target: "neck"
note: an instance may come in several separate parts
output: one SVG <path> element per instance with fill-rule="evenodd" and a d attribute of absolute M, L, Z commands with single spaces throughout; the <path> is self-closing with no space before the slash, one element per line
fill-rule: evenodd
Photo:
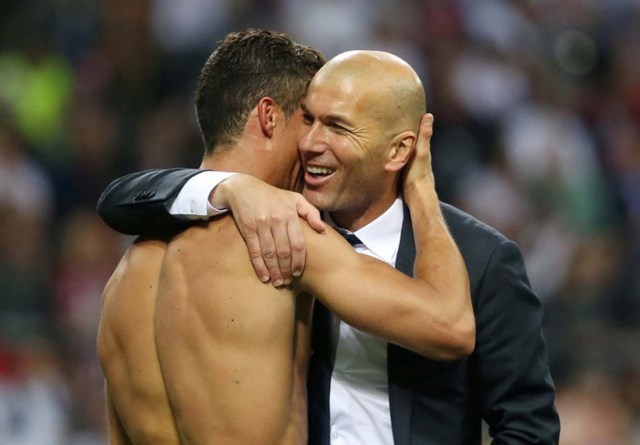
<path fill-rule="evenodd" d="M 213 152 L 203 158 L 199 168 L 220 171 L 243 173 L 253 176 L 266 181 L 268 178 L 263 166 L 268 163 L 262 161 L 260 156 L 261 150 L 261 141 L 244 135 L 238 142 L 231 146 L 225 147 L 214 147 Z"/>

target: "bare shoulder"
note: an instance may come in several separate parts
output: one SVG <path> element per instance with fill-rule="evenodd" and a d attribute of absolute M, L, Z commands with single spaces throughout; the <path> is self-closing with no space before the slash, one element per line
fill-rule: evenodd
<path fill-rule="evenodd" d="M 161 241 L 136 241 L 126 252 L 107 283 L 103 292 L 103 301 L 101 318 L 98 333 L 97 344 L 99 357 L 108 377 L 114 378 L 116 374 L 122 378 L 122 374 L 115 373 L 127 359 L 136 355 L 138 351 L 149 349 L 146 335 L 150 332 L 160 270 L 167 244 Z"/>
<path fill-rule="evenodd" d="M 162 265 L 158 311 L 169 311 L 169 317 L 176 317 L 178 304 L 180 308 L 196 313 L 209 323 L 215 323 L 225 314 L 231 311 L 241 310 L 252 305 L 263 304 L 260 300 L 274 291 L 272 286 L 263 284 L 256 276 L 250 261 L 247 247 L 240 233 L 231 217 L 223 217 L 190 228 L 170 242 Z"/>
<path fill-rule="evenodd" d="M 166 257 L 168 261 L 173 261 L 199 268 L 205 259 L 223 257 L 228 260 L 237 257 L 246 247 L 241 235 L 234 222 L 230 216 L 225 216 L 192 226 L 172 239 L 168 247 Z M 233 257 L 230 253 L 234 253 Z"/>
<path fill-rule="evenodd" d="M 155 293 L 161 265 L 167 248 L 167 242 L 156 240 L 138 240 L 128 248 L 105 286 L 103 293 L 103 321 L 112 317 L 116 320 L 126 320 L 130 318 L 121 318 L 119 312 L 131 310 L 133 306 L 143 298 Z"/>

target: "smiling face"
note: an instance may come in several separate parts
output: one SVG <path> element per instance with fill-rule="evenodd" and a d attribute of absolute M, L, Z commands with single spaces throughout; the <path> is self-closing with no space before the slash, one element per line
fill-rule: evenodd
<path fill-rule="evenodd" d="M 403 84 L 405 73 L 398 74 L 397 59 L 373 58 L 370 52 L 359 52 L 357 56 L 331 61 L 320 70 L 314 78 L 302 106 L 304 122 L 308 131 L 299 144 L 305 179 L 304 196 L 319 209 L 331 211 L 333 219 L 341 226 L 353 230 L 360 228 L 384 212 L 393 202 L 398 195 L 397 183 L 400 170 L 405 161 L 398 163 L 398 156 L 410 154 L 415 133 L 409 130 L 417 127 L 421 114 L 406 111 L 414 105 L 405 97 Z M 401 66 L 406 71 L 407 64 Z"/>
<path fill-rule="evenodd" d="M 396 191 L 391 191 L 392 177 L 385 169 L 386 157 L 389 140 L 379 122 L 369 111 L 366 99 L 355 94 L 359 83 L 351 79 L 340 79 L 337 84 L 320 80 L 312 84 L 303 106 L 303 119 L 308 128 L 308 132 L 299 145 L 304 171 L 305 186 L 304 195 L 313 204 L 321 209 L 331 211 L 340 225 L 351 225 L 355 215 L 364 216 L 369 213 L 376 213 L 377 205 L 386 206 L 391 196 L 395 199 Z"/>

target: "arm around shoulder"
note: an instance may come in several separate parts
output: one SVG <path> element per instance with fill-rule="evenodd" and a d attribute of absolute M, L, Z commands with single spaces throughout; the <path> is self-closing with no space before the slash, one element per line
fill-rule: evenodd
<path fill-rule="evenodd" d="M 473 352 L 475 340 L 475 323 L 471 299 L 469 278 L 464 260 L 448 228 L 440 208 L 440 204 L 435 188 L 435 181 L 431 165 L 431 151 L 430 140 L 433 130 L 433 115 L 427 114 L 421 119 L 419 132 L 412 157 L 405 167 L 403 178 L 403 198 L 410 211 L 411 225 L 416 254 L 413 270 L 414 277 L 424 283 L 429 290 L 423 293 L 420 308 L 424 314 L 432 320 L 434 330 L 444 349 L 443 360 L 462 359 Z"/>
<path fill-rule="evenodd" d="M 334 314 L 355 328 L 380 337 L 390 342 L 436 360 L 448 360 L 457 359 L 472 353 L 466 346 L 470 341 L 465 337 L 461 342 L 459 333 L 450 331 L 452 311 L 443 310 L 441 298 L 428 282 L 420 278 L 411 278 L 383 262 L 365 255 L 358 254 L 338 233 L 330 229 L 320 235 L 306 227 L 305 236 L 308 244 L 306 269 L 300 281 L 301 287 L 314 295 Z M 468 336 L 473 336 L 473 331 Z"/>
<path fill-rule="evenodd" d="M 188 180 L 203 171 L 195 169 L 167 169 L 163 170 L 149 170 L 128 174 L 111 182 L 99 198 L 97 209 L 100 216 L 112 229 L 125 234 L 134 235 L 151 235 L 169 230 L 176 230 L 185 226 L 184 221 L 171 215 L 168 210 L 172 200 Z"/>

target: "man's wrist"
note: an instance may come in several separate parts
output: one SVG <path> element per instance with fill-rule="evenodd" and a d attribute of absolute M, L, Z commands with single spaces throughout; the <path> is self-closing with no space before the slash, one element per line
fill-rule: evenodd
<path fill-rule="evenodd" d="M 212 191 L 219 184 L 235 174 L 235 173 L 204 170 L 190 179 L 184 185 L 174 200 L 170 205 L 169 210 L 170 214 L 180 218 L 189 219 L 206 219 L 227 212 L 223 205 L 222 209 L 212 207 L 209 201 Z"/>
<path fill-rule="evenodd" d="M 228 209 L 228 192 L 229 194 L 228 181 L 231 179 L 229 178 L 224 180 L 212 188 L 210 192 L 208 197 L 208 201 L 212 208 L 218 210 Z"/>
<path fill-rule="evenodd" d="M 411 209 L 412 204 L 423 203 L 439 206 L 439 200 L 433 182 L 425 180 L 421 182 L 417 181 L 410 184 L 405 184 L 403 192 L 403 199 Z"/>

